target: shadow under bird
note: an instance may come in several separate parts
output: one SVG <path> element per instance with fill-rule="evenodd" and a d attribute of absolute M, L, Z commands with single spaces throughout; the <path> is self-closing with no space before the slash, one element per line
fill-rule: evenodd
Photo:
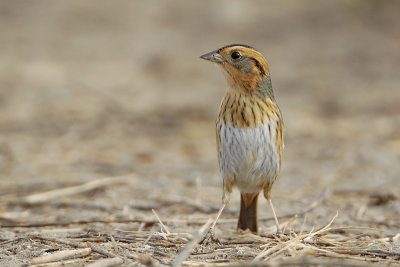
<path fill-rule="evenodd" d="M 272 210 L 278 232 L 279 230 L 279 223 L 271 199 L 271 189 L 279 174 L 281 168 L 282 154 L 284 143 L 283 139 L 284 125 L 281 113 L 274 96 L 267 62 L 260 52 L 249 46 L 238 44 L 231 44 L 203 55 L 201 58 L 218 64 L 222 69 L 227 81 L 228 88 L 221 104 L 219 114 L 216 121 L 216 129 L 217 149 L 220 171 L 223 178 L 223 204 L 212 227 L 214 227 L 222 211 L 229 201 L 233 186 L 237 186 L 241 195 L 240 215 L 238 221 L 238 228 L 244 230 L 249 229 L 253 232 L 257 232 L 257 203 L 259 194 L 262 190 Z"/>

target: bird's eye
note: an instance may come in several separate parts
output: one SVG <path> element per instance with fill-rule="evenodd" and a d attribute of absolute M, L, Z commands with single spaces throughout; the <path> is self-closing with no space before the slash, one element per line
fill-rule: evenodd
<path fill-rule="evenodd" d="M 231 54 L 231 58 L 235 60 L 239 59 L 241 57 L 241 53 L 237 51 L 235 51 Z"/>

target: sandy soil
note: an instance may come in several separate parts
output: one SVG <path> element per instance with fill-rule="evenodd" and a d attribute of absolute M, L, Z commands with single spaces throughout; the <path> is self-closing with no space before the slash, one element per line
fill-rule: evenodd
<path fill-rule="evenodd" d="M 273 190 L 273 200 L 281 221 L 287 225 L 285 235 L 275 236 L 267 201 L 260 201 L 260 235 L 236 232 L 236 221 L 239 205 L 239 194 L 234 190 L 231 203 L 214 230 L 220 244 L 210 239 L 186 251 L 193 254 L 182 259 L 184 265 L 249 263 L 255 260 L 267 264 L 297 265 L 350 264 L 400 264 L 400 203 L 399 198 L 400 174 L 400 22 L 398 1 L 220 1 L 40 1 L 0 1 L 0 266 L 29 265 L 33 258 L 81 247 L 92 247 L 90 254 L 70 260 L 59 260 L 43 266 L 83 265 L 114 256 L 121 258 L 124 265 L 143 265 L 172 264 L 209 218 L 214 218 L 221 202 L 221 179 L 218 172 L 215 145 L 214 120 L 225 89 L 225 81 L 218 68 L 199 59 L 199 55 L 230 43 L 244 43 L 257 47 L 269 61 L 273 84 L 286 124 L 285 149 L 282 173 Z M 326 225 L 339 212 L 330 228 L 314 234 L 308 234 Z M 170 233 L 160 225 L 152 209 L 156 212 Z M 317 205 L 305 213 L 315 200 Z"/>

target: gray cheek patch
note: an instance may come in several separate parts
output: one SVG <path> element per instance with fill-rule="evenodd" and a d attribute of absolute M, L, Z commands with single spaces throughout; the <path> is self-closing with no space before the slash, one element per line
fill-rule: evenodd
<path fill-rule="evenodd" d="M 244 58 L 237 63 L 241 66 L 241 71 L 246 74 L 250 74 L 252 69 L 252 64 L 250 59 L 246 57 L 247 58 Z"/>
<path fill-rule="evenodd" d="M 250 74 L 252 70 L 253 65 L 250 58 L 246 57 L 242 57 L 240 60 L 236 61 L 233 60 L 229 58 L 228 60 L 229 64 L 233 65 L 235 67 L 240 70 L 241 70 L 242 73 L 246 74 Z"/>

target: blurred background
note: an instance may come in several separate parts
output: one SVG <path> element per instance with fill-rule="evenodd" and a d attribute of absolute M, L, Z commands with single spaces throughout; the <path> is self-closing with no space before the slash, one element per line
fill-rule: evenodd
<path fill-rule="evenodd" d="M 337 221 L 345 223 L 369 200 L 355 197 L 342 192 L 397 194 L 400 183 L 400 48 L 400 2 L 395 0 L 287 1 L 49 1 L 0 1 L 0 198 L 17 197 L 87 182 L 99 178 L 135 174 L 140 178 L 133 185 L 79 195 L 75 198 L 120 207 L 109 211 L 79 212 L 73 206 L 55 210 L 51 205 L 28 208 L 11 206 L 1 212 L 12 218 L 11 210 L 19 211 L 17 220 L 49 220 L 83 218 L 103 216 L 135 216 L 138 211 L 120 208 L 137 203 L 157 204 L 161 198 L 178 197 L 219 205 L 221 197 L 221 184 L 216 158 L 214 120 L 226 87 L 224 78 L 217 67 L 200 59 L 200 55 L 230 43 L 241 43 L 251 45 L 263 53 L 269 62 L 273 86 L 286 123 L 286 143 L 282 173 L 272 192 L 279 215 L 295 212 L 305 207 L 326 187 L 335 192 L 324 206 L 316 211 L 315 219 L 343 210 Z M 365 218 L 386 220 L 399 215 L 399 202 L 392 201 L 382 206 L 368 208 Z M 188 212 L 181 205 L 159 209 L 160 214 L 183 216 Z M 230 207 L 235 211 L 239 209 L 239 195 L 236 191 Z M 271 216 L 264 202 L 260 209 L 261 216 Z"/>

